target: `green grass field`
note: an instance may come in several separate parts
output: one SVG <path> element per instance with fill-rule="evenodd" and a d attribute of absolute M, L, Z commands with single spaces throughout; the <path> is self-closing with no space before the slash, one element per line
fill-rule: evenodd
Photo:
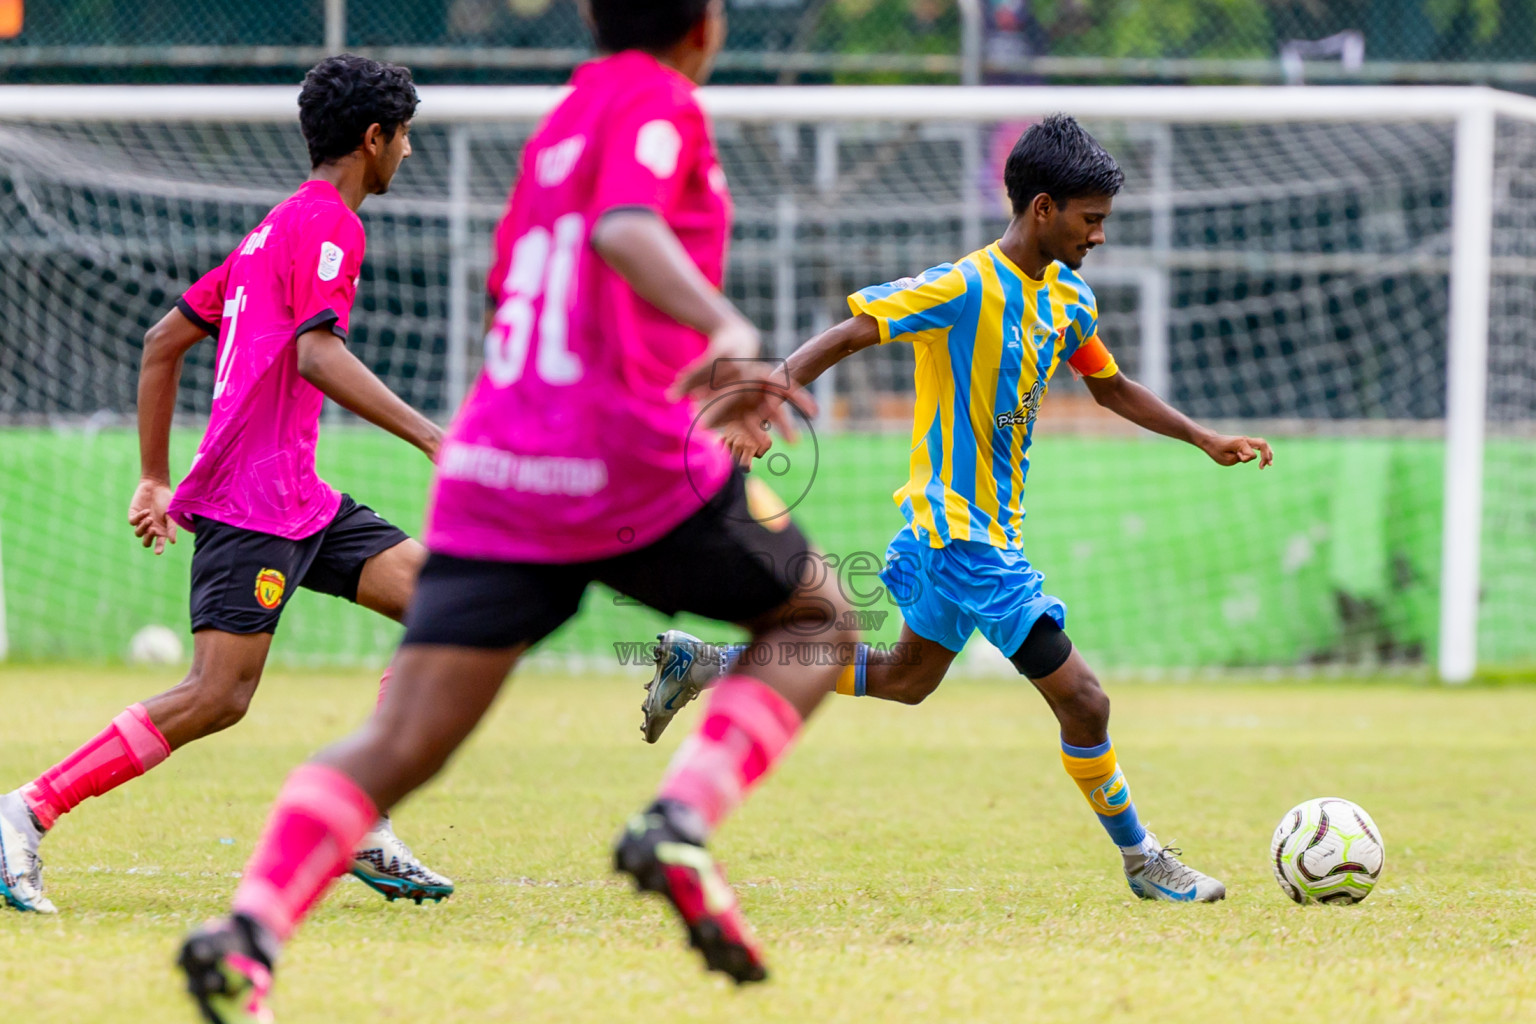
<path fill-rule="evenodd" d="M 1231 897 L 1217 906 L 1141 905 L 1127 892 L 1113 851 L 1057 761 L 1053 724 L 1039 699 L 1019 682 L 955 680 L 919 709 L 835 697 L 781 772 L 722 833 L 717 845 L 769 950 L 773 981 L 741 992 L 702 972 L 659 902 L 637 899 L 607 872 L 607 846 L 621 819 L 646 799 L 671 750 L 695 720 L 688 712 L 655 749 L 637 739 L 640 679 L 519 681 L 444 778 L 399 811 L 398 830 L 461 888 L 444 906 L 389 905 L 345 879 L 292 946 L 279 972 L 281 1022 L 437 1021 L 1244 1021 L 1509 1021 L 1536 1018 L 1536 833 L 1526 790 L 1536 765 L 1536 687 L 1502 686 L 1454 692 L 1408 683 L 1122 684 L 1114 687 L 1116 740 L 1139 806 L 1163 839 L 1178 839 L 1190 862 L 1227 880 Z M 43 846 L 59 917 L 0 915 L 0 1019 L 36 1022 L 191 1022 L 170 964 L 180 934 L 225 906 L 268 803 L 287 768 L 370 711 L 373 685 L 365 674 L 271 676 L 247 721 L 181 753 L 149 777 L 76 811 Z M 1297 908 L 1280 896 L 1265 859 L 1271 828 L 1293 802 L 1325 793 L 1351 797 L 1372 811 L 1386 838 L 1389 864 L 1379 889 L 1363 906 Z M 20 783 L 166 679 L 141 670 L 1 669 L 0 787 Z"/>

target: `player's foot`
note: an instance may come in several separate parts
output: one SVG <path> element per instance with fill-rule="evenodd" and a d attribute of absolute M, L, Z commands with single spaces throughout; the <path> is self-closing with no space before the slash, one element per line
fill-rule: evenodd
<path fill-rule="evenodd" d="M 388 817 L 380 819 L 358 845 L 350 867 L 351 874 L 391 901 L 401 898 L 414 900 L 419 906 L 427 898 L 439 902 L 454 892 L 454 882 L 426 867 L 394 833 Z"/>
<path fill-rule="evenodd" d="M 42 871 L 43 865 L 38 852 L 43 833 L 35 821 L 29 808 L 19 792 L 13 791 L 0 798 L 0 898 L 0 905 L 26 912 L 57 913 L 57 908 L 43 893 Z"/>
<path fill-rule="evenodd" d="M 1123 859 L 1127 880 L 1132 891 L 1141 899 L 1177 902 L 1216 902 L 1225 898 L 1226 890 L 1223 883 L 1183 864 L 1178 858 L 1183 852 L 1175 847 L 1160 847 L 1154 835 L 1146 836 L 1157 852 L 1149 854 L 1125 855 Z"/>
<path fill-rule="evenodd" d="M 767 973 L 760 949 L 740 911 L 737 898 L 721 870 L 701 843 L 676 823 L 690 815 L 686 809 L 662 801 L 630 819 L 615 848 L 615 871 L 632 875 L 638 891 L 656 892 L 668 899 L 687 927 L 691 945 L 702 953 L 707 969 L 724 972 L 738 983 L 765 981 Z"/>
<path fill-rule="evenodd" d="M 212 1024 L 271 1024 L 274 1018 L 266 1003 L 272 984 L 272 965 L 277 943 L 252 919 L 240 914 L 214 921 L 193 932 L 184 942 L 177 963 L 185 976 L 188 992 L 196 1002 L 204 1020 Z"/>
<path fill-rule="evenodd" d="M 642 733 L 647 743 L 656 743 L 678 711 L 693 700 L 719 677 L 732 648 L 708 644 L 681 630 L 669 630 L 658 636 L 654 655 L 655 673 L 647 686 L 642 708 L 644 715 Z"/>

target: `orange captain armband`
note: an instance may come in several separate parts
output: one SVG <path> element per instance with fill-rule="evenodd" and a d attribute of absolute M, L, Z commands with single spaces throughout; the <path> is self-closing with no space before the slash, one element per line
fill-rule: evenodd
<path fill-rule="evenodd" d="M 1109 378 L 1120 371 L 1113 356 L 1096 334 L 1082 344 L 1068 362 L 1073 369 L 1084 377 Z"/>

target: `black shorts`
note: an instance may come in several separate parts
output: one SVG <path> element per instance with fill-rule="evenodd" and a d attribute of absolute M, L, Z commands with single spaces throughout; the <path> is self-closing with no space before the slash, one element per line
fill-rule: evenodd
<path fill-rule="evenodd" d="M 587 586 L 596 581 L 669 616 L 688 611 L 721 622 L 748 623 L 784 605 L 797 588 L 811 557 L 806 539 L 786 514 L 761 523 L 749 511 L 745 475 L 736 470 L 724 488 L 692 516 L 651 545 L 602 560 L 565 564 L 497 562 L 431 554 L 420 576 L 408 617 L 404 645 L 423 644 L 495 649 L 540 641 L 576 614 Z"/>
<path fill-rule="evenodd" d="M 191 570 L 191 631 L 211 629 L 241 635 L 275 632 L 280 616 L 294 590 L 300 587 L 355 602 L 362 570 L 368 559 L 408 539 L 408 535 L 345 494 L 335 516 L 327 526 L 311 536 L 297 541 L 237 527 L 200 516 L 195 519 L 195 546 Z"/>

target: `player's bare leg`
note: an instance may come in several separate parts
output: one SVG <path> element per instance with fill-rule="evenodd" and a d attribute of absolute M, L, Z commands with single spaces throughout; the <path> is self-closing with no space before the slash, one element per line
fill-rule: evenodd
<path fill-rule="evenodd" d="M 840 668 L 836 683 L 836 692 L 857 696 L 869 696 L 911 705 L 919 704 L 939 686 L 957 654 L 940 644 L 920 636 L 904 624 L 900 644 L 886 650 L 860 643 L 848 647 L 854 658 Z M 658 636 L 653 677 L 647 685 L 642 732 L 647 742 L 655 743 L 677 712 L 730 672 L 747 644 L 710 645 L 680 630 L 669 630 Z"/>
<path fill-rule="evenodd" d="M 427 551 L 420 542 L 410 539 L 369 558 L 364 565 L 359 581 L 356 603 L 397 622 L 403 622 L 418 577 L 427 557 Z"/>
<path fill-rule="evenodd" d="M 142 706 L 173 752 L 187 744 L 231 727 L 243 719 L 260 681 L 273 637 L 270 633 L 243 635 L 203 629 L 193 635 L 193 661 L 186 677 L 176 686 L 143 702 Z"/>
<path fill-rule="evenodd" d="M 410 793 L 431 779 L 482 719 L 526 646 L 494 650 L 428 645 L 402 646 L 393 665 L 393 683 L 377 714 L 357 732 L 321 752 L 313 761 L 347 775 L 381 811 L 387 811 Z"/>
<path fill-rule="evenodd" d="M 753 637 L 736 668 L 716 685 L 699 729 L 678 749 L 651 807 L 630 819 L 615 848 L 615 869 L 632 876 L 638 890 L 658 892 L 667 898 L 686 925 L 691 945 L 700 950 L 708 969 L 723 971 L 739 983 L 765 980 L 767 973 L 759 946 L 742 915 L 735 894 L 704 845 L 709 835 L 781 758 L 807 718 L 833 688 L 839 669 L 834 665 L 804 666 L 778 655 L 784 646 L 804 643 L 853 644 L 858 635 L 836 626 L 845 606 L 835 587 L 825 585 L 799 592 L 779 610 L 745 625 Z"/>
<path fill-rule="evenodd" d="M 4 905 L 21 910 L 53 912 L 53 904 L 43 895 L 42 862 L 37 853 L 42 839 L 60 818 L 86 799 L 106 793 L 158 766 L 175 750 L 191 742 L 234 725 L 243 718 L 260 679 L 272 638 L 271 634 L 239 635 L 205 629 L 194 635 L 194 659 L 185 679 L 169 690 L 123 711 L 97 736 L 26 785 L 0 798 L 0 895 Z"/>
<path fill-rule="evenodd" d="M 401 898 L 412 900 L 419 905 L 427 898 L 438 902 L 454 893 L 454 884 L 450 879 L 428 868 L 394 832 L 389 816 L 383 815 L 357 845 L 350 868 L 352 875 L 391 901 Z M 357 591 L 357 603 L 397 622 L 403 621 L 418 576 L 427 556 L 426 548 L 414 539 L 404 541 L 372 557 L 364 564 Z M 380 681 L 379 709 L 383 707 L 392 676 L 392 670 L 386 670 Z"/>
<path fill-rule="evenodd" d="M 1226 897 L 1223 883 L 1181 863 L 1178 848 L 1164 847 L 1141 824 L 1108 733 L 1110 700 L 1081 654 L 1074 648 L 1059 668 L 1032 681 L 1058 719 L 1061 728 L 1062 760 L 1068 773 L 1078 785 L 1122 854 L 1124 871 L 1130 888 L 1141 899 L 1177 902 L 1216 902 Z M 1026 659 L 1015 655 L 1016 664 Z"/>
<path fill-rule="evenodd" d="M 394 680 L 379 709 L 361 728 L 292 773 L 285 783 L 236 894 L 233 914 L 196 930 L 184 943 L 179 961 L 192 995 L 211 1019 L 246 1020 L 225 1009 L 252 999 L 259 1004 L 271 985 L 271 969 L 284 942 L 347 865 L 349 854 L 380 815 L 436 774 L 484 716 L 525 646 L 496 650 L 416 645 L 402 647 L 393 665 Z"/>
<path fill-rule="evenodd" d="M 864 647 L 855 654 L 864 663 L 845 667 L 838 680 L 838 693 L 866 696 L 913 705 L 920 704 L 940 686 L 957 654 L 942 644 L 920 636 L 904 623 L 899 645 L 886 649 Z"/>

